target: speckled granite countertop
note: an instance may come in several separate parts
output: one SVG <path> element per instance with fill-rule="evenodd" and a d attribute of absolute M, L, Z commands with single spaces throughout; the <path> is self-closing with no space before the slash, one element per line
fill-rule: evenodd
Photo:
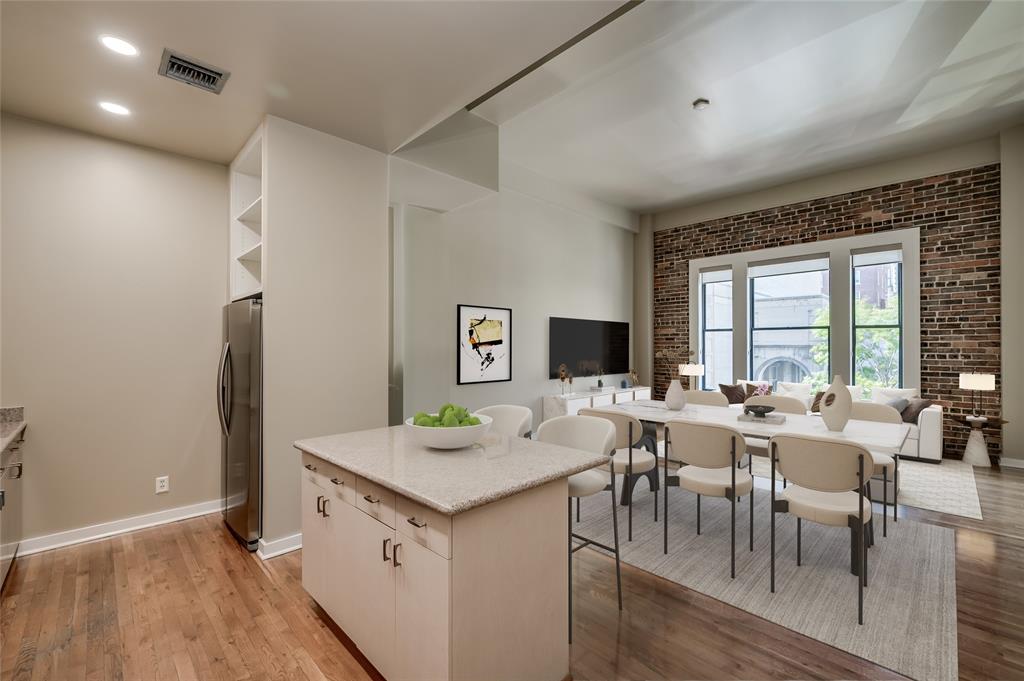
<path fill-rule="evenodd" d="M 24 407 L 12 407 L 10 408 L 0 408 L 0 451 L 6 449 L 22 432 L 26 425 L 24 418 Z"/>
<path fill-rule="evenodd" d="M 489 435 L 471 448 L 447 451 L 425 448 L 411 439 L 404 425 L 296 441 L 295 447 L 447 515 L 454 515 L 606 463 L 607 457 L 532 440 Z"/>

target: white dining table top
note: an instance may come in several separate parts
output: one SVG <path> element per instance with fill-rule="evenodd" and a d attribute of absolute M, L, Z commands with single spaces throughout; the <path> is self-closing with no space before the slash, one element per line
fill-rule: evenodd
<path fill-rule="evenodd" d="M 697 423 L 708 423 L 732 427 L 746 436 L 768 438 L 779 433 L 786 433 L 817 436 L 853 442 L 871 451 L 893 454 L 900 451 L 910 431 L 909 424 L 893 424 L 851 419 L 842 432 L 829 431 L 819 415 L 784 414 L 786 421 L 781 424 L 762 422 L 741 421 L 737 418 L 742 412 L 740 408 L 702 405 L 687 405 L 681 410 L 668 410 L 663 401 L 641 400 L 612 405 L 601 409 L 621 411 L 631 415 L 642 421 L 665 423 L 672 420 L 684 420 Z"/>

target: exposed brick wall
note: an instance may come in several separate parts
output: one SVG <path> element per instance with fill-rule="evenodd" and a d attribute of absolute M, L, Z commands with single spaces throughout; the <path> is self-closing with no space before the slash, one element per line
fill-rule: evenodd
<path fill-rule="evenodd" d="M 985 414 L 1000 414 L 1000 168 L 996 164 L 707 221 L 654 232 L 654 386 L 656 395 L 662 396 L 673 376 L 673 368 L 689 343 L 689 317 L 688 264 L 690 259 L 915 227 L 921 232 L 921 367 L 923 396 L 943 404 L 948 410 L 945 422 L 945 455 L 961 456 L 969 430 L 954 417 L 971 413 L 970 395 L 958 388 L 958 373 L 970 371 L 996 374 L 997 392 L 985 394 Z M 1002 443 L 998 427 L 987 431 L 990 453 L 998 454 Z"/>

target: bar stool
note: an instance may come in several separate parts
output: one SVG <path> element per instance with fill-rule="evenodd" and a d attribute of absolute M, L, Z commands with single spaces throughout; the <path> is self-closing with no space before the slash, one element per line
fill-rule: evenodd
<path fill-rule="evenodd" d="M 568 565 L 569 587 L 568 601 L 569 615 L 569 643 L 572 644 L 572 556 L 575 551 L 590 545 L 595 546 L 611 553 L 615 558 L 616 576 L 619 610 L 622 610 L 621 575 L 614 473 L 609 471 L 607 476 L 597 470 L 591 469 L 568 477 Z M 576 415 L 556 417 L 543 422 L 538 429 L 536 438 L 540 441 L 604 455 L 608 455 L 614 448 L 616 434 L 614 425 L 606 419 Z M 611 491 L 614 547 L 610 547 L 572 532 L 572 498 L 591 496 L 604 491 Z M 574 537 L 582 542 L 579 546 L 573 547 Z"/>

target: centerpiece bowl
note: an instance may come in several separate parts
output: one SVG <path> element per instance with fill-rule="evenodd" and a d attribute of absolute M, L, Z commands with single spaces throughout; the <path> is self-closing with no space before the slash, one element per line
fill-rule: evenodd
<path fill-rule="evenodd" d="M 769 413 L 775 410 L 775 407 L 766 405 L 751 405 L 744 407 L 744 413 L 752 414 L 756 417 L 763 418 Z"/>
<path fill-rule="evenodd" d="M 493 421 L 492 417 L 482 414 L 472 414 L 481 421 L 476 425 L 448 427 L 438 427 L 418 426 L 414 424 L 415 417 L 408 418 L 405 422 L 405 428 L 416 442 L 424 446 L 437 449 L 452 450 L 468 447 L 482 439 L 487 433 Z"/>

